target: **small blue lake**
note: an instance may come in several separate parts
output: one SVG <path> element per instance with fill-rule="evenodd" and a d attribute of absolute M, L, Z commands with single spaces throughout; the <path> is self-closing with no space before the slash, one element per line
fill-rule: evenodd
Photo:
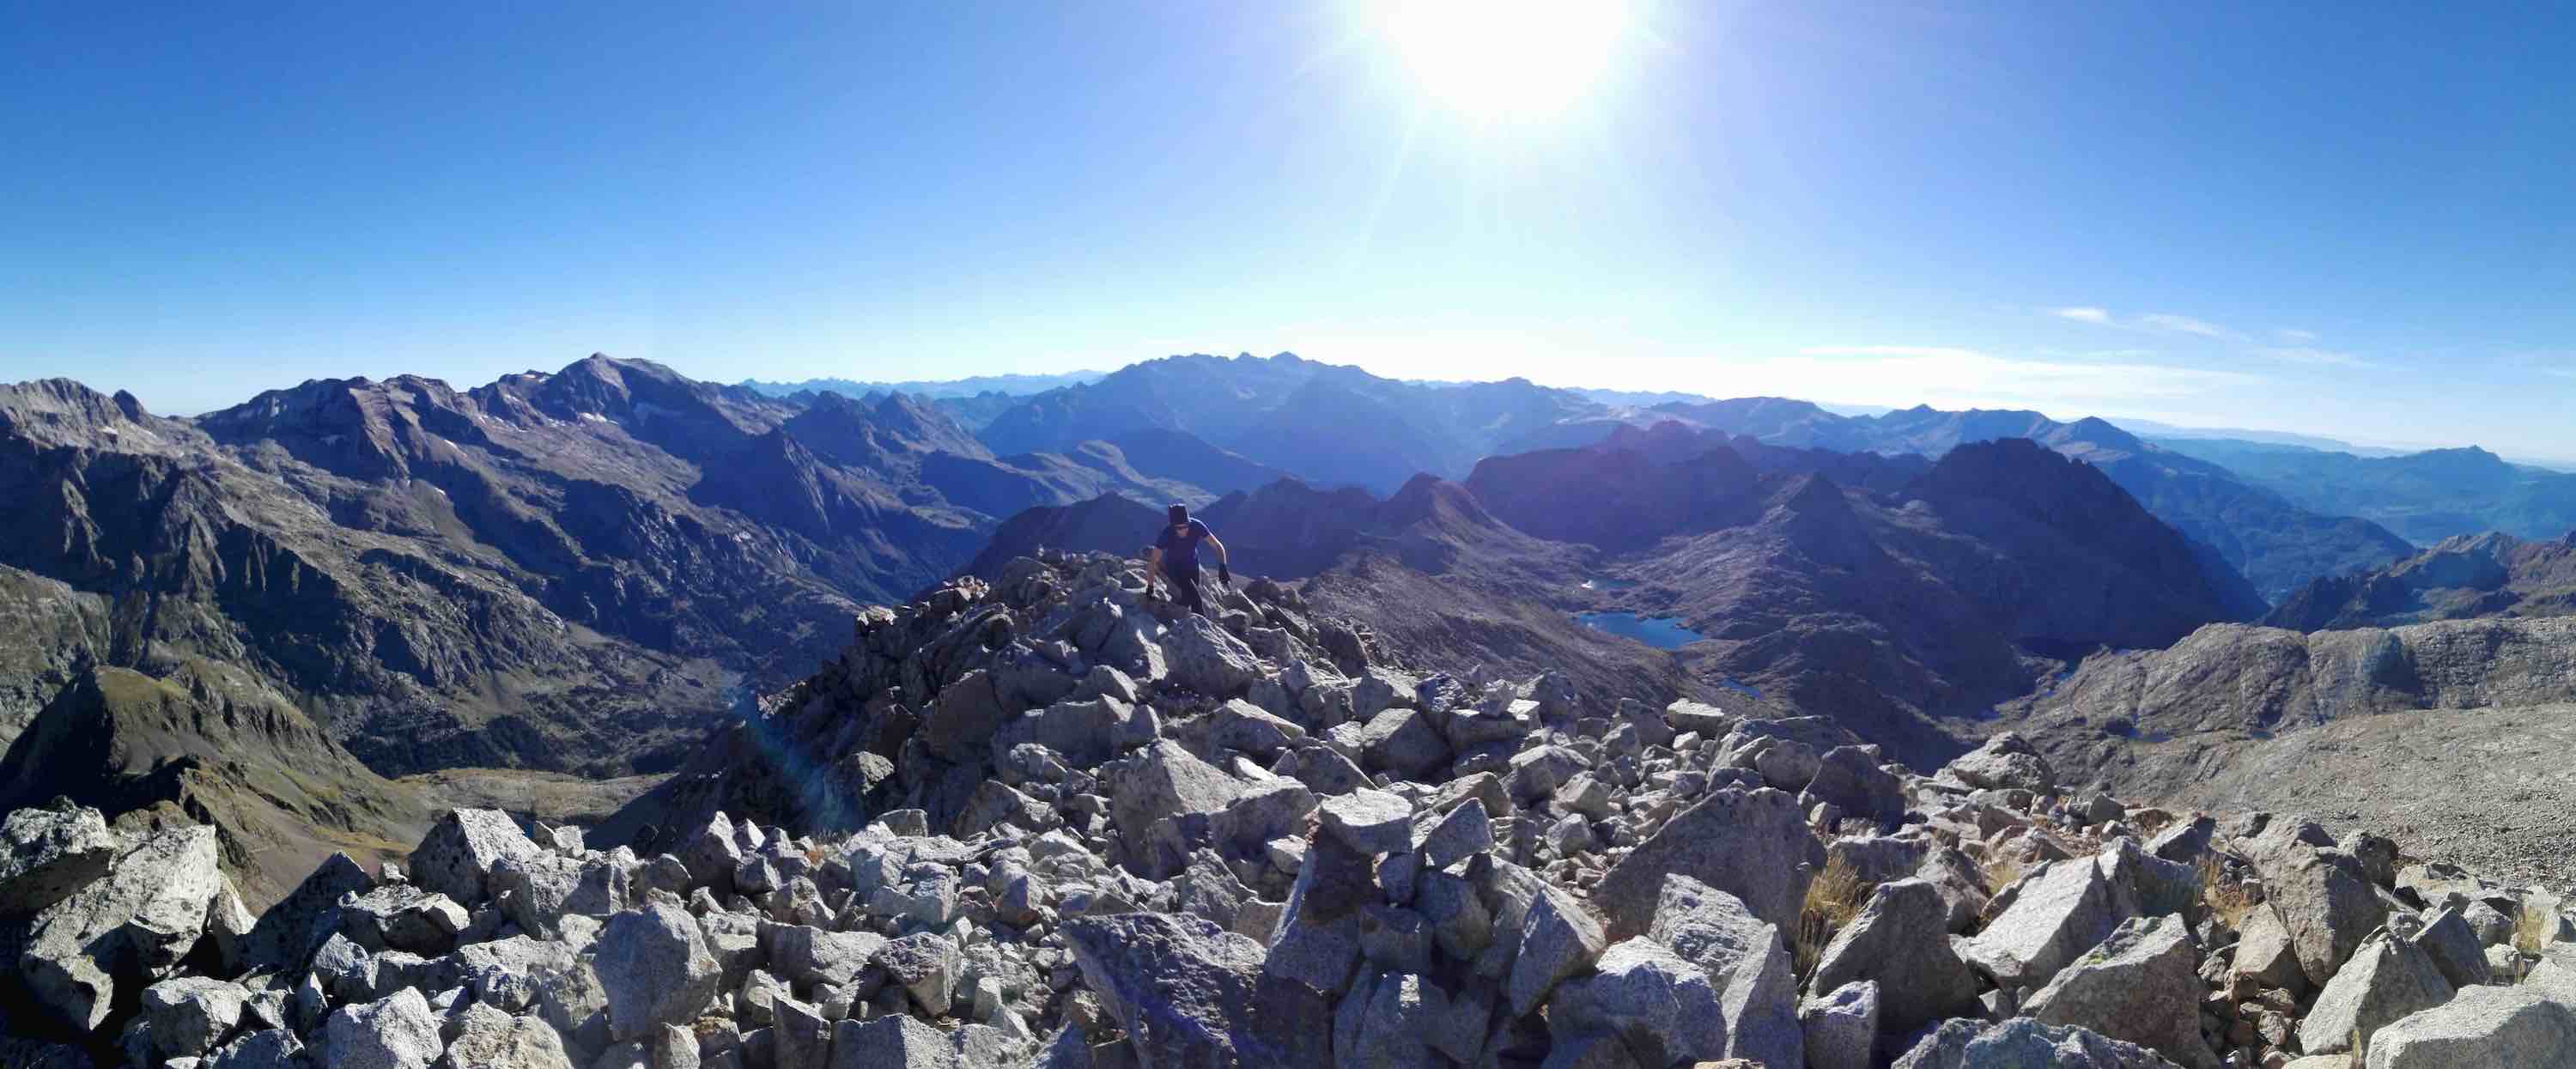
<path fill-rule="evenodd" d="M 1639 584 L 1632 580 L 1602 577 L 1584 580 L 1579 586 L 1584 590 L 1622 591 L 1634 588 Z"/>
<path fill-rule="evenodd" d="M 1585 612 L 1574 614 L 1574 619 L 1582 625 L 1639 641 L 1663 649 L 1674 649 L 1705 637 L 1681 625 L 1677 619 L 1648 617 L 1628 612 Z"/>

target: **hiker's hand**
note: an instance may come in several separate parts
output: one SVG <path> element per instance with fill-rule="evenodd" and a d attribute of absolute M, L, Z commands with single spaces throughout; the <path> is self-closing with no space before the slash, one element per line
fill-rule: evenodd
<path fill-rule="evenodd" d="M 1221 585 L 1231 586 L 1231 577 L 1228 565 L 1221 561 L 1217 569 Z"/>

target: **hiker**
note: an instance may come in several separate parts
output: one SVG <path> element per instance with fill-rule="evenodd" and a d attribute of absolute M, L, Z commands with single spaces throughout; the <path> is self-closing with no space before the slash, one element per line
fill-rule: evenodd
<path fill-rule="evenodd" d="M 1148 591 L 1150 595 L 1154 576 L 1161 575 L 1173 590 L 1175 599 L 1192 612 L 1207 615 L 1198 587 L 1199 572 L 1198 547 L 1202 540 L 1213 547 L 1218 558 L 1217 572 L 1220 583 L 1231 586 L 1227 549 L 1204 522 L 1190 517 L 1187 506 L 1175 503 L 1168 508 L 1169 523 L 1161 531 L 1148 553 Z"/>

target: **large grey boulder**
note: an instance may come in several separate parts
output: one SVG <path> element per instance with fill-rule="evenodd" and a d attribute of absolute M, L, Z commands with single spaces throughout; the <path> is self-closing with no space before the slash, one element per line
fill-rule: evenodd
<path fill-rule="evenodd" d="M 1612 867 L 1594 890 L 1592 898 L 1608 922 L 1608 936 L 1616 941 L 1645 933 L 1652 925 L 1662 885 L 1668 876 L 1686 876 L 1740 899 L 1754 915 L 1784 931 L 1795 931 L 1809 881 L 1824 862 L 1824 849 L 1811 832 L 1795 797 L 1779 790 L 1723 789 L 1676 815 Z"/>
<path fill-rule="evenodd" d="M 1418 710 L 1399 707 L 1381 711 L 1364 725 L 1361 732 L 1361 747 L 1368 766 L 1408 779 L 1421 778 L 1446 766 L 1450 759 L 1450 747 L 1428 716 Z"/>
<path fill-rule="evenodd" d="M 2096 861 L 2105 876 L 2125 900 L 2133 904 L 2137 915 L 2147 917 L 2177 914 L 2196 924 L 2204 913 L 2202 881 L 2197 870 L 2190 865 L 2159 858 L 2141 848 L 2133 839 L 2123 837 L 2114 841 L 2097 854 Z"/>
<path fill-rule="evenodd" d="M 2298 1031 L 2301 1050 L 2310 1055 L 2348 1053 L 2356 1037 L 2367 1050 L 2379 1029 L 2410 1014 L 2439 1005 L 2451 999 L 2455 990 L 2422 949 L 2383 930 L 2370 935 L 2319 993 Z"/>
<path fill-rule="evenodd" d="M 443 1046 L 438 1020 L 419 991 L 407 987 L 374 1002 L 342 1006 L 325 1021 L 321 1046 L 325 1063 L 337 1069 L 425 1069 L 441 1057 Z"/>
<path fill-rule="evenodd" d="M 523 856 L 505 857 L 495 862 L 485 880 L 490 893 L 501 900 L 503 913 L 529 934 L 549 936 L 555 933 L 569 903 L 581 885 L 582 863 L 549 851 Z"/>
<path fill-rule="evenodd" d="M 1810 808 L 1818 804 L 1833 804 L 1847 817 L 1890 823 L 1902 818 L 1907 808 L 1904 787 L 1897 777 L 1880 767 L 1867 750 L 1854 746 L 1842 746 L 1823 753 L 1813 777 L 1806 784 L 1800 798 L 1801 805 Z"/>
<path fill-rule="evenodd" d="M 2047 1024 L 2028 1017 L 2015 1017 L 1996 1023 L 1954 1018 L 1944 1022 L 1894 1062 L 1891 1069 L 2177 1069 L 2173 1063 L 2147 1048 L 2102 1036 L 2079 1027 Z"/>
<path fill-rule="evenodd" d="M 1317 806 L 1322 830 L 1364 856 L 1404 852 L 1410 848 L 1412 808 L 1402 796 L 1373 789 L 1360 789 L 1347 794 L 1323 798 Z"/>
<path fill-rule="evenodd" d="M 305 1046 L 294 1032 L 285 1028 L 268 1028 L 246 1033 L 212 1054 L 201 1063 L 200 1069 L 300 1069 L 309 1064 L 304 1057 Z M 504 1062 L 475 1062 L 476 1066 L 491 1066 L 495 1069 L 570 1069 L 569 1065 L 519 1066 Z M 451 1063 L 441 1062 L 443 1069 Z"/>
<path fill-rule="evenodd" d="M 359 894 L 339 907 L 342 934 L 371 951 L 394 949 L 435 957 L 451 951 L 471 920 L 468 912 L 448 896 L 408 883 L 390 883 Z M 505 861 L 502 872 L 513 862 Z"/>
<path fill-rule="evenodd" d="M 259 916 L 243 943 L 242 956 L 253 966 L 289 973 L 301 970 L 314 951 L 338 929 L 321 923 L 345 896 L 365 892 L 372 884 L 372 878 L 347 854 L 334 852 L 304 878 L 294 890 Z"/>
<path fill-rule="evenodd" d="M 472 908 L 484 902 L 492 889 L 487 884 L 495 865 L 505 858 L 529 859 L 546 852 L 526 836 L 507 812 L 487 809 L 455 809 L 443 814 L 408 858 L 407 868 L 411 881 Z"/>
<path fill-rule="evenodd" d="M 1156 821 L 1188 813 L 1212 813 L 1221 811 L 1244 792 L 1244 783 L 1202 760 L 1173 741 L 1157 741 L 1117 766 L 1107 778 L 1111 820 L 1132 850 L 1151 840 L 1151 827 Z"/>
<path fill-rule="evenodd" d="M 1280 983 L 1264 983 L 1262 945 L 1192 916 L 1151 913 L 1130 913 L 1070 919 L 1061 928 L 1087 986 L 1126 1032 L 1142 1066 L 1157 1068 L 1227 1065 L 1330 1065 L 1331 1028 L 1322 1005 Z"/>
<path fill-rule="evenodd" d="M 2126 920 L 2111 936 L 2062 970 L 2022 1008 L 2027 1015 L 2047 1023 L 2080 1026 L 2103 1035 L 2140 1044 L 2192 1069 L 2216 1069 L 2218 1059 L 2201 1036 L 2199 1002 L 2206 991 L 2198 977 L 2199 953 L 2187 922 L 2177 914 Z"/>
<path fill-rule="evenodd" d="M 992 750 L 999 755 L 1020 744 L 1037 743 L 1079 767 L 1093 767 L 1131 748 L 1153 742 L 1158 724 L 1152 709 L 1105 694 L 1092 697 L 1062 701 L 1024 713 L 1003 723 L 992 737 Z"/>
<path fill-rule="evenodd" d="M 2035 876 L 2025 878 L 2008 906 L 1979 934 L 1960 943 L 1961 953 L 1969 964 L 2006 989 L 2042 986 L 2070 961 L 2102 941 L 2132 912 L 2092 857 L 2053 862 Z"/>
<path fill-rule="evenodd" d="M 163 830 L 145 837 L 113 860 L 109 874 L 35 913 L 16 961 L 21 981 L 40 1009 L 65 1029 L 86 1033 L 104 1022 L 120 984 L 135 990 L 169 974 L 201 936 L 209 909 L 226 884 L 217 867 L 217 840 L 214 828 L 200 825 Z"/>
<path fill-rule="evenodd" d="M 2272 904 L 2289 933 L 2304 973 L 2312 984 L 2323 986 L 2386 917 L 2386 906 L 2359 861 L 2336 850 L 2324 849 L 2288 831 L 2268 832 L 2249 853 Z"/>
<path fill-rule="evenodd" d="M 1241 699 L 1230 699 L 1209 714 L 1209 738 L 1214 745 L 1268 759 L 1290 743 L 1306 736 L 1301 726 Z"/>
<path fill-rule="evenodd" d="M 1768 1065 L 1797 1065 L 1803 1058 L 1803 1030 L 1789 946 L 1784 931 L 1754 916 L 1741 900 L 1684 875 L 1665 879 L 1648 936 L 1708 973 L 1717 989 L 1728 1038 L 1727 1057 L 1750 1059 Z"/>
<path fill-rule="evenodd" d="M 1451 1011 L 1445 991 L 1412 972 L 1365 975 L 1344 996 L 1335 1013 L 1333 1025 L 1334 1063 L 1339 1066 L 1427 1066 L 1439 1063 L 1432 1053 L 1432 1037 L 1441 1032 Z M 1483 1021 L 1477 1021 L 1477 1041 L 1482 1041 Z"/>
<path fill-rule="evenodd" d="M 2455 989 L 2484 984 L 2490 979 L 2483 945 L 2457 908 L 2445 908 L 2436 912 L 2409 937 L 2409 941 L 2422 950 Z"/>
<path fill-rule="evenodd" d="M 1924 880 L 1906 879 L 1877 886 L 1859 914 L 1839 932 L 1821 954 L 1810 982 L 1812 991 L 1829 992 L 1855 982 L 1874 981 L 1878 986 L 1878 1016 L 1885 1030 L 1901 1034 L 1946 1017 L 1974 1012 L 1979 988 L 1974 975 L 1955 950 L 1947 930 L 1949 908 L 1937 889 Z"/>
<path fill-rule="evenodd" d="M 979 668 L 967 672 L 939 690 L 922 716 L 917 736 L 930 753 L 946 761 L 964 763 L 986 754 L 1000 726 L 1020 710 L 996 689 L 993 673 Z"/>
<path fill-rule="evenodd" d="M 957 1059 L 955 1047 L 940 1030 L 907 1015 L 897 1014 L 863 1021 L 843 1020 L 833 1026 L 831 1069 L 950 1069 Z"/>
<path fill-rule="evenodd" d="M 1537 1008 L 1556 984 L 1590 966 L 1604 953 L 1607 945 L 1601 925 L 1580 900 L 1566 890 L 1547 883 L 1529 904 L 1521 930 L 1519 949 L 1507 981 L 1506 994 L 1513 1013 L 1525 1016 Z"/>
<path fill-rule="evenodd" d="M 1941 770 L 1937 778 L 1975 789 L 2022 790 L 2042 793 L 2055 789 L 2054 775 L 2045 759 L 2026 739 L 2014 732 L 2003 732 L 1991 737 L 1976 749 L 1955 759 Z"/>
<path fill-rule="evenodd" d="M 106 874 L 118 845 L 99 810 L 87 807 L 31 808 L 12 810 L 0 824 L 0 917 L 31 914 L 58 901 Z"/>
<path fill-rule="evenodd" d="M 1472 800 L 1454 807 L 1427 830 L 1420 845 L 1426 866 L 1433 869 L 1444 868 L 1492 848 L 1495 843 L 1492 822 L 1484 805 Z"/>
<path fill-rule="evenodd" d="M 1864 980 L 1847 983 L 1803 1004 L 1799 1014 L 1805 1042 L 1805 1065 L 1810 1069 L 1870 1069 L 1880 1024 L 1878 983 Z"/>
<path fill-rule="evenodd" d="M 1161 644 L 1167 656 L 1169 679 L 1198 694 L 1221 699 L 1240 697 L 1263 675 L 1263 666 L 1252 650 L 1214 621 L 1197 614 L 1187 614 L 1171 625 Z"/>
<path fill-rule="evenodd" d="M 931 1014 L 944 1016 L 949 1012 L 963 961 L 958 945 L 947 936 L 936 932 L 923 932 L 887 943 L 875 956 L 874 965 L 885 970 L 888 982 L 903 988 L 915 1003 Z"/>
<path fill-rule="evenodd" d="M 210 1052 L 218 1041 L 239 1023 L 250 992 L 238 984 L 206 977 L 176 977 L 143 989 L 138 1019 L 155 1059 L 202 1056 Z"/>
<path fill-rule="evenodd" d="M 1641 937 L 1618 942 L 1600 954 L 1590 974 L 1561 983 L 1547 1002 L 1550 1030 L 1599 1031 L 1619 1034 L 1630 1050 L 1650 1065 L 1693 1064 L 1726 1056 L 1727 1023 L 1708 973 L 1652 939 Z"/>
<path fill-rule="evenodd" d="M 2576 1010 L 2529 987 L 2481 986 L 2464 987 L 2449 1002 L 2410 1014 L 2383 1027 L 2368 1041 L 2367 1069 L 2487 1069 L 2511 1066 L 2561 1066 L 2576 1064 Z"/>
<path fill-rule="evenodd" d="M 2231 968 L 2236 975 L 2248 977 L 2261 986 L 2286 989 L 2298 994 L 2308 990 L 2305 971 L 2300 963 L 2293 938 L 2274 907 L 2268 901 L 2253 904 L 2243 921 Z"/>
<path fill-rule="evenodd" d="M 470 1012 L 459 1018 L 454 1036 L 437 1065 L 441 1069 L 574 1069 L 557 1030 L 542 1020 L 532 1017 L 514 1017 L 494 1011 L 490 1013 Z"/>
<path fill-rule="evenodd" d="M 613 915 L 599 935 L 593 966 L 605 995 L 610 1040 L 621 1043 L 648 1037 L 659 1023 L 682 1024 L 695 1020 L 718 992 L 723 974 L 693 917 L 677 906 L 657 899 L 641 908 Z"/>
<path fill-rule="evenodd" d="M 835 932 L 809 926 L 763 923 L 758 931 L 759 945 L 767 961 L 767 970 L 793 983 L 809 987 L 820 984 L 845 987 L 888 941 L 885 937 L 871 932 Z"/>

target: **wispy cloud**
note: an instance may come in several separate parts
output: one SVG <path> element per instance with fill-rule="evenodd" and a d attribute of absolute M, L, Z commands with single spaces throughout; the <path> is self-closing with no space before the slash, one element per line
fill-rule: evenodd
<path fill-rule="evenodd" d="M 2258 354 L 2272 359 L 2295 363 L 2338 366 L 2363 366 L 2369 362 L 2350 353 L 2305 346 L 2259 347 L 2254 351 Z"/>
<path fill-rule="evenodd" d="M 2165 313 L 2140 315 L 2135 322 L 2142 328 L 2161 332 L 2185 334 L 2221 340 L 2241 341 L 2245 336 L 2232 329 L 2190 316 Z"/>
<path fill-rule="evenodd" d="M 2053 309 L 2051 314 L 2064 319 L 2134 331 L 2196 337 L 2240 347 L 2249 355 L 2288 363 L 2323 366 L 2368 366 L 2370 361 L 2349 352 L 2318 347 L 2319 334 L 2303 329 L 2280 328 L 2270 332 L 2274 343 L 2266 344 L 2244 331 L 2196 317 L 2172 313 L 2149 313 L 2128 317 L 2117 316 L 2102 308 L 2086 306 Z"/>

